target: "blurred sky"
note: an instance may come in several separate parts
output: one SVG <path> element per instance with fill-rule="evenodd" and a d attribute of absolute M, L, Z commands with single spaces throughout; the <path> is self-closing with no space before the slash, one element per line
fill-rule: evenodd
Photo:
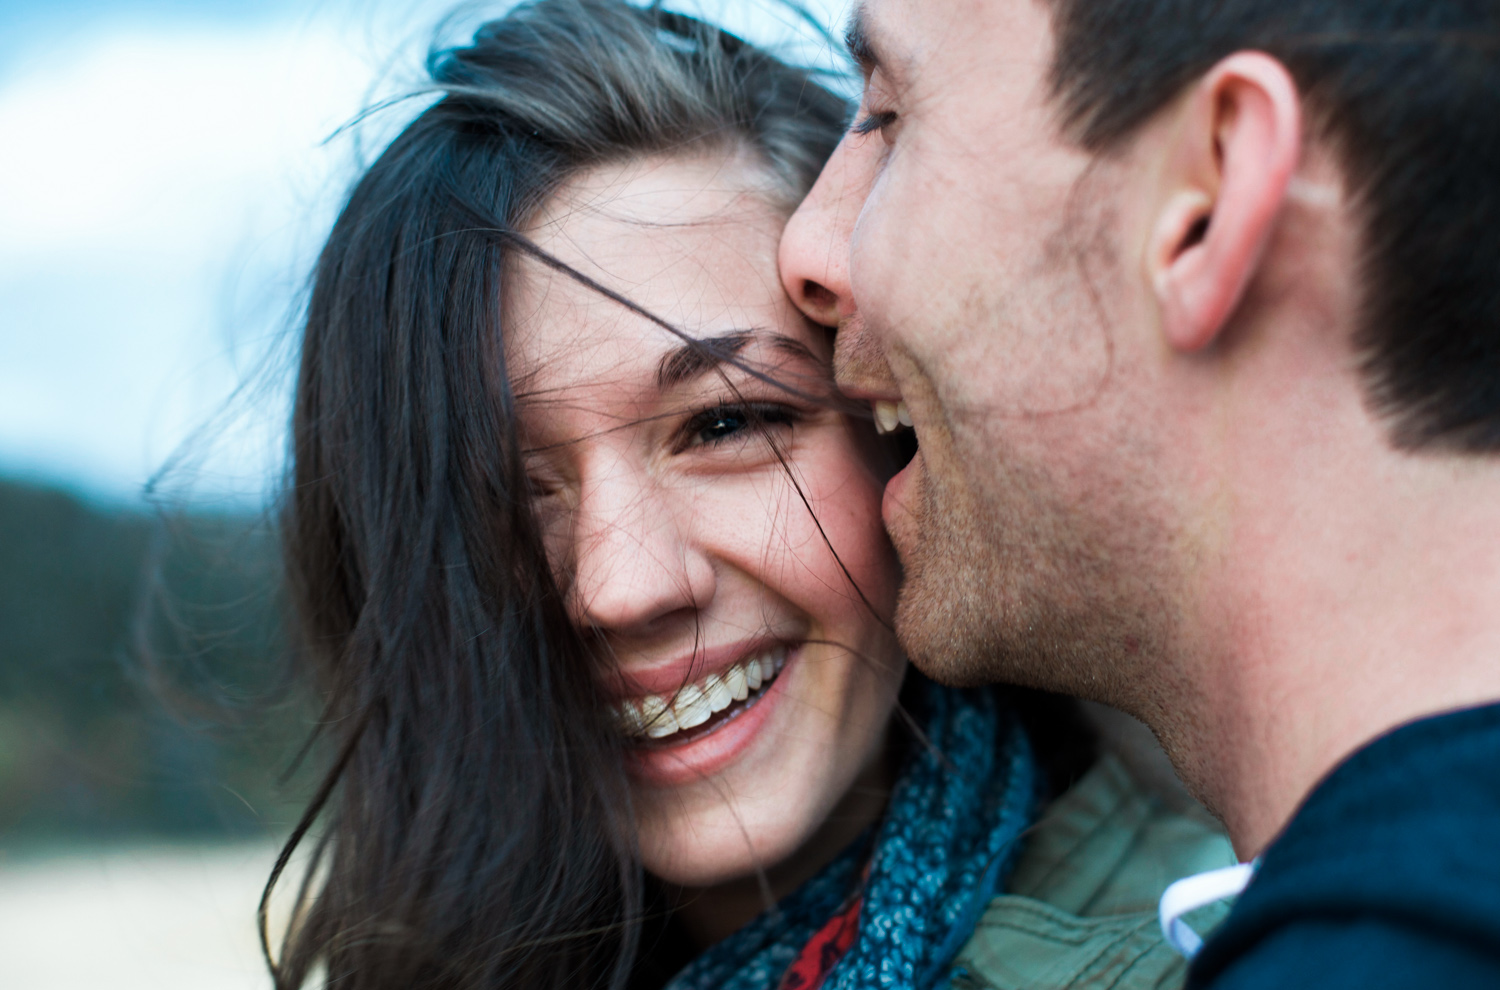
<path fill-rule="evenodd" d="M 386 114 L 355 134 L 334 132 L 371 101 L 413 88 L 432 29 L 454 6 L 441 0 L 0 0 L 0 475 L 61 484 L 100 501 L 129 504 L 176 450 L 192 455 L 167 488 L 204 504 L 241 508 L 260 505 L 279 471 L 291 342 L 285 336 L 308 268 L 357 165 L 417 107 Z M 772 0 L 687 0 L 670 6 L 704 13 L 762 43 L 784 45 L 796 39 L 792 18 Z M 845 0 L 812 0 L 803 4 L 831 27 L 841 26 Z M 467 5 L 457 31 L 506 4 Z"/>

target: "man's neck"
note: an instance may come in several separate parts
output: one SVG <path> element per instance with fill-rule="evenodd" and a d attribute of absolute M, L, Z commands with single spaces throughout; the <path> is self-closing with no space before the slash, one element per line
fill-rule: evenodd
<path fill-rule="evenodd" d="M 1197 653 L 1209 667 L 1191 719 L 1182 721 L 1183 771 L 1222 816 L 1242 857 L 1256 855 L 1277 835 L 1315 785 L 1349 755 L 1382 734 L 1414 719 L 1500 699 L 1500 464 L 1500 458 L 1397 454 L 1380 437 L 1328 437 L 1330 461 L 1302 449 L 1299 464 L 1260 465 L 1288 483 L 1273 492 L 1261 484 L 1254 499 L 1238 499 L 1226 553 L 1198 603 L 1208 620 Z"/>

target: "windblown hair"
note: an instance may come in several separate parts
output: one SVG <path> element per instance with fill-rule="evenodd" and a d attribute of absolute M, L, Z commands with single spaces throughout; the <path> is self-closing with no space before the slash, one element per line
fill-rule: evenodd
<path fill-rule="evenodd" d="M 568 620 L 532 515 L 512 415 L 501 308 L 509 252 L 528 247 L 515 232 L 567 179 L 584 169 L 645 155 L 738 147 L 760 157 L 793 203 L 806 193 L 842 133 L 847 104 L 801 71 L 701 21 L 616 0 L 534 0 L 483 26 L 468 46 L 430 53 L 427 69 L 441 97 L 394 140 L 356 184 L 315 267 L 293 419 L 293 469 L 281 524 L 300 649 L 317 675 L 331 766 L 278 862 L 262 906 L 262 930 L 278 990 L 301 987 L 320 966 L 340 990 L 624 986 L 635 962 L 644 891 L 617 733 L 603 714 L 597 650 Z M 265 906 L 299 844 L 313 848 L 280 951 L 271 950 Z"/>
<path fill-rule="evenodd" d="M 1404 448 L 1436 447 L 1480 453 L 1500 452 L 1500 3 L 1490 0 L 1050 0 L 1057 39 L 1052 81 L 1069 129 L 1087 149 L 1106 150 L 1121 145 L 1161 108 L 1221 59 L 1243 48 L 1267 52 L 1285 63 L 1308 100 L 1315 126 L 1339 155 L 1362 228 L 1362 318 L 1358 340 L 1372 406 L 1389 419 L 1393 440 Z"/>

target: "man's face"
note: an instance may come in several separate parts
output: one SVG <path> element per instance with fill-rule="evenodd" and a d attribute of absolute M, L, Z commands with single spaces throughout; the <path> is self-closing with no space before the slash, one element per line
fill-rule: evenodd
<path fill-rule="evenodd" d="M 1047 88 L 1052 39 L 1047 11 L 1034 0 L 868 0 L 857 19 L 868 80 L 860 118 L 787 231 L 781 249 L 782 280 L 811 316 L 836 323 L 839 383 L 855 398 L 907 404 L 921 451 L 885 491 L 884 516 L 907 570 L 896 627 L 914 662 L 951 683 L 1003 678 L 1122 703 L 1130 689 L 1129 658 L 1157 651 L 1165 514 L 1152 477 L 1157 448 L 1143 429 L 1146 382 L 1160 361 L 1143 336 L 1117 332 L 1134 308 L 1122 277 L 1118 181 L 1115 170 L 1062 138 Z"/>

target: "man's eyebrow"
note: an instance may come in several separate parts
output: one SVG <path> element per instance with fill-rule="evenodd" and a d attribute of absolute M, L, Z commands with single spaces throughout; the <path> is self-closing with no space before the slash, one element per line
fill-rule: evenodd
<path fill-rule="evenodd" d="M 863 3 L 858 3 L 854 8 L 844 39 L 845 46 L 850 56 L 867 77 L 881 66 L 879 57 L 871 41 L 867 13 Z"/>
<path fill-rule="evenodd" d="M 658 366 L 657 385 L 661 390 L 682 384 L 734 360 L 741 352 L 758 338 L 764 339 L 775 349 L 795 358 L 817 362 L 818 358 L 806 345 L 792 337 L 776 333 L 765 333 L 756 329 L 732 330 L 719 335 L 688 342 L 665 355 Z"/>

